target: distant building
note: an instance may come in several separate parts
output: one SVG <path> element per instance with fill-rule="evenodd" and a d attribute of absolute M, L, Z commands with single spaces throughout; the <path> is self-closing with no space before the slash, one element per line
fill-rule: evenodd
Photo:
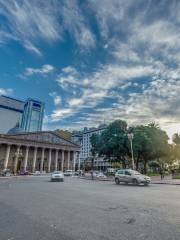
<path fill-rule="evenodd" d="M 79 132 L 73 132 L 72 135 L 72 141 L 77 144 L 80 145 L 80 151 L 79 156 L 81 164 L 83 164 L 88 161 L 88 159 L 91 155 L 91 148 L 92 148 L 90 140 L 92 135 L 95 134 L 99 134 L 107 128 L 107 125 L 103 124 L 104 125 L 101 125 L 97 128 L 84 128 L 84 130 Z M 111 164 L 107 161 L 106 161 L 102 158 L 96 157 L 94 162 L 94 166 L 95 168 L 100 170 L 100 169 L 104 170 L 111 166 Z"/>
<path fill-rule="evenodd" d="M 90 140 L 92 135 L 95 134 L 99 134 L 106 129 L 107 126 L 104 124 L 102 125 L 101 125 L 97 128 L 84 128 L 82 142 L 82 157 L 85 159 L 91 155 L 91 144 Z"/>
<path fill-rule="evenodd" d="M 63 171 L 70 170 L 75 170 L 79 168 L 79 164 L 76 161 L 76 156 L 79 151 L 79 146 L 73 143 L 62 138 L 54 132 L 48 131 L 39 131 L 37 132 L 9 134 L 0 134 L 0 172 L 8 168 L 12 173 L 24 172 L 29 171 L 27 172 L 43 171 L 50 172 L 59 170 Z"/>
<path fill-rule="evenodd" d="M 17 131 L 17 123 L 18 125 L 19 131 L 29 132 L 36 131 L 41 131 L 42 129 L 42 124 L 44 112 L 44 103 L 31 99 L 26 100 L 28 101 L 23 101 L 15 99 L 10 97 L 4 96 L 0 96 L 0 133 L 8 133 L 10 130 L 13 131 L 13 129 Z"/>
<path fill-rule="evenodd" d="M 21 129 L 20 125 L 18 121 L 15 126 L 8 131 L 8 133 L 9 135 L 14 134 L 23 133 L 24 132 L 22 128 Z"/>
<path fill-rule="evenodd" d="M 54 131 L 56 132 L 55 133 L 59 135 L 61 137 L 65 139 L 70 141 L 72 136 L 72 133 L 67 130 L 62 130 L 58 129 Z"/>
<path fill-rule="evenodd" d="M 79 145 L 80 147 L 80 151 L 78 157 L 78 162 L 80 162 L 82 164 L 84 160 L 82 153 L 82 148 L 83 132 L 79 131 L 74 131 L 72 132 L 71 141 Z"/>
<path fill-rule="evenodd" d="M 24 103 L 23 101 L 8 97 L 4 96 L 0 96 L 0 133 L 6 133 L 11 129 L 17 124 L 17 122 L 21 123 L 24 107 Z"/>
<path fill-rule="evenodd" d="M 40 131 L 42 130 L 42 125 L 44 113 L 44 103 L 41 102 L 33 99 L 28 99 L 25 103 L 24 108 L 21 125 L 21 127 L 25 132 L 29 132 Z"/>

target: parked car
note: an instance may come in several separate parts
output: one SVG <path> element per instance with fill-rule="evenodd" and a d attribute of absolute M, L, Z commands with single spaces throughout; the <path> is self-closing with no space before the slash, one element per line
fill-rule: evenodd
<path fill-rule="evenodd" d="M 99 179 L 106 179 L 108 177 L 102 172 L 98 172 L 100 173 L 97 173 L 95 177 Z"/>
<path fill-rule="evenodd" d="M 9 169 L 6 169 L 2 171 L 2 176 L 9 177 L 12 175 Z"/>
<path fill-rule="evenodd" d="M 93 174 L 93 177 L 96 177 L 98 173 L 97 171 L 92 171 L 94 172 L 90 171 L 88 172 L 86 172 L 85 175 L 87 177 L 92 177 Z"/>
<path fill-rule="evenodd" d="M 29 172 L 27 171 L 22 171 L 18 174 L 21 175 L 29 175 Z"/>
<path fill-rule="evenodd" d="M 73 176 L 74 173 L 73 170 L 67 170 L 64 172 L 64 176 Z"/>
<path fill-rule="evenodd" d="M 51 175 L 51 181 L 55 181 L 64 182 L 64 176 L 63 172 L 59 171 L 54 171 Z"/>
<path fill-rule="evenodd" d="M 145 185 L 149 185 L 150 181 L 151 183 L 151 178 L 147 176 L 143 175 L 137 171 L 130 169 L 120 169 L 122 170 L 118 170 L 115 175 L 115 182 L 116 184 L 120 184 L 120 182 L 127 183 L 125 184 L 131 183 L 135 185 L 143 184 Z"/>
<path fill-rule="evenodd" d="M 37 176 L 41 175 L 41 172 L 40 171 L 36 171 L 32 174 L 35 176 Z"/>

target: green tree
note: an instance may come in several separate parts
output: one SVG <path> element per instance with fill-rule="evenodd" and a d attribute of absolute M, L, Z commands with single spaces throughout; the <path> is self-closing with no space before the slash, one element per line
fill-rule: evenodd
<path fill-rule="evenodd" d="M 173 136 L 173 143 L 175 144 L 173 149 L 174 151 L 174 156 L 176 160 L 180 160 L 180 135 L 177 133 L 176 132 Z"/>
<path fill-rule="evenodd" d="M 92 153 L 96 153 L 100 156 L 104 156 L 104 158 L 113 160 L 114 161 L 120 161 L 124 166 L 125 164 L 125 157 L 127 153 L 128 149 L 127 148 L 127 123 L 124 121 L 120 120 L 116 120 L 110 124 L 109 125 L 99 136 L 95 135 L 91 136 Z"/>
<path fill-rule="evenodd" d="M 147 165 L 149 161 L 154 160 L 160 161 L 160 160 L 164 159 L 168 156 L 169 152 L 168 137 L 165 131 L 161 130 L 159 126 L 158 125 L 154 123 L 150 123 L 150 124 L 145 126 L 143 125 L 138 126 L 134 127 L 132 131 L 133 131 L 134 135 L 133 144 L 134 153 L 136 164 L 138 170 L 139 162 L 143 162 L 145 173 L 147 170 Z"/>
<path fill-rule="evenodd" d="M 173 136 L 173 141 L 176 145 L 180 145 L 180 135 L 177 133 L 176 132 Z"/>

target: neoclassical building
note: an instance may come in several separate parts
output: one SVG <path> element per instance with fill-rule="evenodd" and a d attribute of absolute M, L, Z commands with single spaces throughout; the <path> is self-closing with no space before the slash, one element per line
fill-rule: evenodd
<path fill-rule="evenodd" d="M 5 169 L 9 169 L 13 173 L 24 171 L 34 172 L 35 171 L 42 171 L 51 172 L 55 170 L 60 170 L 64 171 L 66 170 L 73 169 L 71 170 L 79 169 L 80 164 L 77 160 L 80 149 L 79 145 L 72 142 L 64 139 L 54 132 L 48 131 L 44 131 L 40 132 L 23 133 L 11 134 L 0 134 L 0 171 Z"/>

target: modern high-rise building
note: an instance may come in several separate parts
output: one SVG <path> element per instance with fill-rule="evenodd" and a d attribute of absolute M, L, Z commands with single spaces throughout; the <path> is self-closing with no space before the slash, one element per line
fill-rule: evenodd
<path fill-rule="evenodd" d="M 19 122 L 19 123 L 21 122 L 24 108 L 24 102 L 16 99 L 5 96 L 0 96 L 0 133 L 6 133 L 12 128 Z"/>
<path fill-rule="evenodd" d="M 40 131 L 42 130 L 42 125 L 44 113 L 44 103 L 41 102 L 33 99 L 29 99 L 25 102 L 24 109 L 21 123 L 21 127 L 25 132 L 29 132 Z"/>
<path fill-rule="evenodd" d="M 8 133 L 11 129 L 11 133 L 13 129 L 16 125 L 16 131 L 18 125 L 21 129 L 21 130 L 25 132 L 40 131 L 42 130 L 42 124 L 44 112 L 44 103 L 41 102 L 33 99 L 28 99 L 27 101 L 23 101 L 15 99 L 10 97 L 4 96 L 0 96 L 0 133 Z"/>

